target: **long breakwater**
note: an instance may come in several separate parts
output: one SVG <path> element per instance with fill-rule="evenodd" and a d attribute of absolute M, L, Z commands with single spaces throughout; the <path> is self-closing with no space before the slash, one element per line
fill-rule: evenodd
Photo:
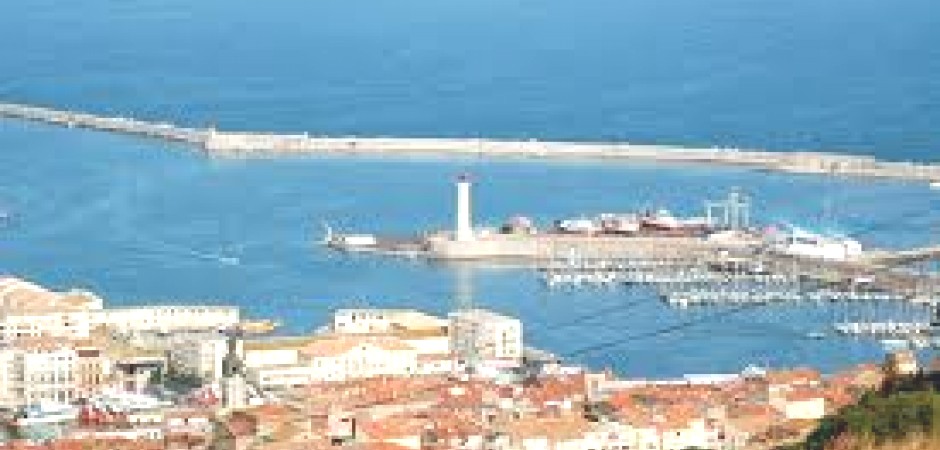
<path fill-rule="evenodd" d="M 623 142 L 568 142 L 529 140 L 507 140 L 460 138 L 331 137 L 307 134 L 278 134 L 259 132 L 230 132 L 207 128 L 182 127 L 168 122 L 147 121 L 122 117 L 109 117 L 79 112 L 12 103 L 0 103 L 0 117 L 38 122 L 59 126 L 90 129 L 160 139 L 194 146 L 213 156 L 226 157 L 244 157 L 310 154 L 335 154 L 393 156 L 446 156 L 485 158 L 524 158 L 554 160 L 588 160 L 707 164 L 746 167 L 762 170 L 793 173 L 900 179 L 913 181 L 940 182 L 940 164 L 929 164 L 880 160 L 869 156 L 821 152 L 777 152 L 728 148 L 693 148 L 673 146 L 636 144 Z"/>

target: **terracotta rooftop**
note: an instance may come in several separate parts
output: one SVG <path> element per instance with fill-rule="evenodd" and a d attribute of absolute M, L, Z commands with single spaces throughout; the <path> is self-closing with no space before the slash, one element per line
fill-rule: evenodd
<path fill-rule="evenodd" d="M 822 380 L 821 374 L 816 370 L 808 368 L 798 368 L 794 369 L 768 372 L 766 376 L 767 383 L 771 385 L 785 385 L 808 384 L 815 384 Z"/>
<path fill-rule="evenodd" d="M 375 441 L 386 441 L 392 439 L 420 436 L 426 429 L 430 428 L 431 425 L 428 419 L 419 418 L 411 416 L 390 416 L 374 421 L 363 421 L 358 424 L 360 430 L 369 439 Z"/>
<path fill-rule="evenodd" d="M 363 444 L 357 447 L 363 450 L 413 450 L 412 448 L 397 444 L 389 442 L 372 442 Z"/>
<path fill-rule="evenodd" d="M 539 418 L 535 417 L 519 419 L 509 423 L 505 428 L 512 438 L 514 442 L 520 442 L 522 439 L 543 437 L 553 440 L 567 440 L 579 438 L 585 434 L 591 427 L 591 423 L 578 415 L 570 415 L 557 418 Z"/>

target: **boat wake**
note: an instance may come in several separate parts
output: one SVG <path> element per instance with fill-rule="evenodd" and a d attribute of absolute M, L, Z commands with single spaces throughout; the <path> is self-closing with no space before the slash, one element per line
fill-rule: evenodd
<path fill-rule="evenodd" d="M 215 262 L 225 266 L 236 266 L 241 264 L 241 259 L 237 256 L 199 250 L 187 247 L 181 246 L 158 240 L 149 240 L 150 246 L 146 249 L 152 253 L 170 256 L 187 257 L 192 259 Z"/>

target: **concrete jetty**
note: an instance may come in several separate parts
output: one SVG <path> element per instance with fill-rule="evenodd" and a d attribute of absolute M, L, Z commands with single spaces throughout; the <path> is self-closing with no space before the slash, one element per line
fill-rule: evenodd
<path fill-rule="evenodd" d="M 0 103 L 0 117 L 24 120 L 43 123 L 71 128 L 82 128 L 117 133 L 141 136 L 202 146 L 206 141 L 209 130 L 180 127 L 170 123 L 146 121 L 123 117 L 108 117 L 79 112 L 60 110 L 42 107 L 7 103 Z"/>
<path fill-rule="evenodd" d="M 199 147 L 210 155 L 222 157 L 267 157 L 279 155 L 316 154 L 335 154 L 389 156 L 453 156 L 457 157 L 624 161 L 740 166 L 763 170 L 793 173 L 898 179 L 940 184 L 940 164 L 884 161 L 868 156 L 819 152 L 776 152 L 730 148 L 692 148 L 672 146 L 635 144 L 623 142 L 561 142 L 555 141 L 446 138 L 329 137 L 307 134 L 278 134 L 258 132 L 229 132 L 206 128 L 187 128 L 164 122 L 155 122 L 123 117 L 107 117 L 85 113 L 12 103 L 0 103 L 0 117 L 38 122 L 67 127 L 77 127 L 147 137 L 188 144 Z"/>

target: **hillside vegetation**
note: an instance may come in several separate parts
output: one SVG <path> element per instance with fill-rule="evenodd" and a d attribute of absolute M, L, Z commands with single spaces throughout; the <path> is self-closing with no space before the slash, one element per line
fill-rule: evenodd
<path fill-rule="evenodd" d="M 821 421 L 818 427 L 803 443 L 784 447 L 779 450 L 922 450 L 940 450 L 940 395 L 937 391 L 940 381 L 936 376 L 918 376 L 888 381 L 881 390 L 864 395 L 858 403 L 845 407 L 836 414 Z"/>

